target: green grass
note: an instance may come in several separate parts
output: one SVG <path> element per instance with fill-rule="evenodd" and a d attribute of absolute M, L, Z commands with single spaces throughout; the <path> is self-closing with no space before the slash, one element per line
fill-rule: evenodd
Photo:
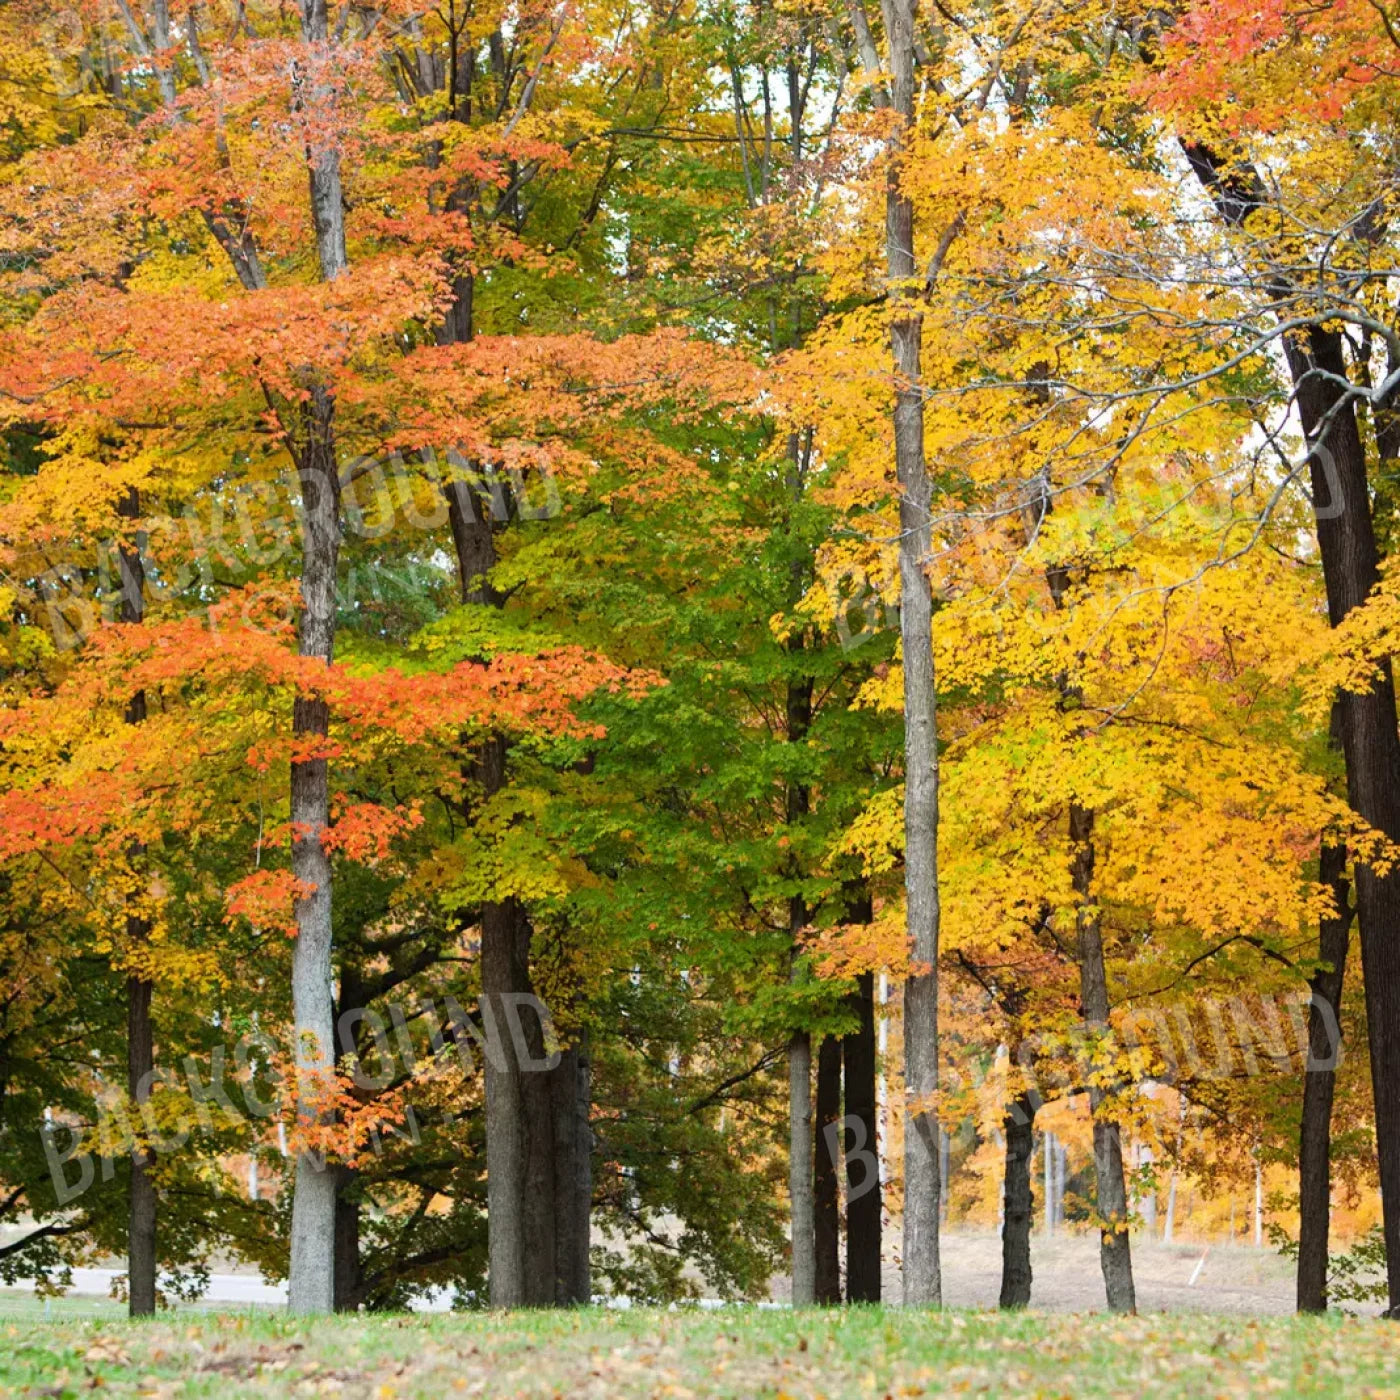
<path fill-rule="evenodd" d="M 1309 1320 L 1178 1315 L 1119 1319 L 1098 1315 L 919 1313 L 864 1308 L 841 1311 L 604 1312 L 362 1317 L 303 1321 L 272 1313 L 180 1314 L 137 1324 L 112 1316 L 43 1318 L 41 1308 L 0 1318 L 0 1393 L 7 1395 L 277 1396 L 331 1394 L 359 1396 L 622 1397 L 899 1397 L 946 1395 L 1232 1397 L 1251 1394 L 1339 1396 L 1400 1395 L 1400 1331 L 1381 1321 L 1341 1316 Z"/>

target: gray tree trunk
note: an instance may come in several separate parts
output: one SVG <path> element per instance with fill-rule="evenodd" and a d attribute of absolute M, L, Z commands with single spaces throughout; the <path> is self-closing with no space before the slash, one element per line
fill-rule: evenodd
<path fill-rule="evenodd" d="M 904 987 L 906 1101 L 903 1236 L 904 1303 L 914 1306 L 941 1306 L 941 1273 L 939 1251 L 940 1171 L 937 1107 L 938 1073 L 937 970 L 940 919 L 937 852 L 939 787 L 936 700 L 932 642 L 932 601 L 926 569 L 931 553 L 931 489 L 925 462 L 923 388 L 921 380 L 922 317 L 918 309 L 919 271 L 914 256 L 914 204 L 901 188 L 898 156 L 907 145 L 914 117 L 915 67 L 915 8 L 913 0 L 883 0 L 889 61 L 890 105 L 899 126 L 894 139 L 886 205 L 886 253 L 890 300 L 894 309 L 891 332 L 895 377 L 894 433 L 897 475 L 901 491 L 899 558 L 904 685 L 905 753 L 905 879 L 910 955 L 917 968 Z"/>
<path fill-rule="evenodd" d="M 841 1303 L 839 1190 L 841 1095 L 841 1041 L 827 1034 L 822 1038 L 818 1051 L 814 1164 L 814 1207 L 815 1301 L 821 1306 Z"/>
<path fill-rule="evenodd" d="M 290 817 L 295 833 L 292 860 L 294 876 L 314 888 L 296 907 L 297 936 L 293 952 L 292 989 L 297 1063 L 309 1082 L 334 1067 L 332 939 L 332 871 L 320 837 L 329 823 L 328 764 L 323 758 L 292 765 Z M 304 413 L 305 434 L 298 463 L 303 504 L 300 654 L 330 664 L 334 654 L 336 574 L 340 544 L 340 481 L 336 454 L 333 392 L 313 374 Z M 335 1304 L 336 1171 L 320 1155 L 303 1152 L 298 1155 L 293 1201 L 288 1307 L 295 1313 L 332 1312 Z M 323 280 L 332 281 L 348 267 L 338 151 L 308 151 L 312 213 Z M 329 712 L 324 698 L 300 697 L 294 703 L 293 728 L 299 739 L 328 736 Z M 301 0 L 304 39 L 317 44 L 328 42 L 326 0 Z"/>
<path fill-rule="evenodd" d="M 293 950 L 292 985 L 296 1057 L 306 1088 L 313 1093 L 319 1078 L 334 1068 L 331 864 L 320 837 L 329 823 L 327 760 L 318 758 L 292 764 L 290 817 L 295 833 L 292 856 L 293 874 L 312 889 L 295 907 L 297 934 Z M 306 411 L 307 434 L 300 458 L 303 513 L 300 655 L 331 663 L 335 630 L 335 586 L 339 547 L 339 481 L 334 449 L 334 400 L 320 383 L 314 385 Z M 337 1171 L 320 1155 L 302 1151 L 297 1158 L 292 1220 L 288 1305 L 293 1312 L 315 1313 L 333 1310 Z M 302 695 L 294 701 L 293 728 L 298 739 L 325 738 L 329 731 L 329 711 L 325 699 Z M 303 1102 L 298 1113 L 309 1119 L 315 1111 Z"/>
<path fill-rule="evenodd" d="M 806 1031 L 793 1033 L 789 1043 L 789 1186 L 791 1217 L 792 1303 L 794 1307 L 811 1306 L 816 1301 L 813 1174 L 813 1112 L 811 1082 L 811 1038 Z"/>
<path fill-rule="evenodd" d="M 1119 1124 L 1103 1113 L 1108 1096 L 1102 1085 L 1090 1087 L 1096 1181 L 1097 1212 L 1100 1218 L 1100 1256 L 1108 1307 L 1118 1313 L 1136 1313 L 1136 1305 L 1128 1225 L 1129 1213 Z M 1094 863 L 1094 813 L 1074 802 L 1070 812 L 1070 839 L 1074 846 L 1073 885 L 1080 902 L 1078 921 L 1081 1003 L 1086 1025 L 1091 1033 L 1108 1032 L 1109 1004 L 1100 917 L 1091 900 Z"/>

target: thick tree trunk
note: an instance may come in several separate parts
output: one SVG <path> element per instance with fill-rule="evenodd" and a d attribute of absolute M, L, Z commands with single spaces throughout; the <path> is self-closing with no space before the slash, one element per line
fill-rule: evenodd
<path fill-rule="evenodd" d="M 828 1034 L 823 1037 L 818 1050 L 814 1181 L 815 1301 L 822 1306 L 841 1303 L 839 1203 L 838 1178 L 840 1147 L 839 1124 L 841 1117 L 841 1042 Z"/>
<path fill-rule="evenodd" d="M 1102 1085 L 1094 1084 L 1090 1089 L 1096 1181 L 1096 1205 L 1100 1219 L 1101 1263 L 1109 1308 L 1115 1312 L 1136 1313 L 1136 1305 L 1128 1227 L 1129 1214 L 1119 1124 L 1103 1113 L 1108 1096 Z M 1094 813 L 1074 802 L 1070 812 L 1070 839 L 1074 846 L 1073 885 L 1080 902 L 1078 921 L 1081 1003 L 1087 1029 L 1091 1034 L 1108 1032 L 1109 1004 L 1100 917 L 1093 905 Z"/>
<path fill-rule="evenodd" d="M 130 1316 L 152 1315 L 156 1310 L 156 1250 L 157 1200 L 149 1170 L 153 1159 L 139 1144 L 133 1144 L 130 1166 L 128 1218 L 128 1299 Z M 134 975 L 127 979 L 127 1052 L 128 1094 L 138 1109 L 149 1099 L 154 1071 L 154 1055 L 151 1010 L 153 987 L 150 981 Z M 119 557 L 122 590 L 121 617 L 125 624 L 141 624 L 145 616 L 144 573 L 139 539 L 121 547 Z M 150 934 L 149 922 L 137 912 L 130 912 L 126 919 L 126 936 L 129 949 L 145 943 Z M 118 516 L 134 523 L 141 518 L 139 493 L 132 487 L 119 504 Z M 132 726 L 143 724 L 146 717 L 146 693 L 138 691 L 131 699 L 124 719 Z M 134 862 L 145 853 L 138 842 L 130 850 Z"/>
<path fill-rule="evenodd" d="M 809 1306 L 815 1302 L 815 1263 L 811 1067 L 811 1037 L 805 1030 L 793 1033 L 789 1042 L 789 1186 L 791 1219 L 792 1303 L 794 1307 Z"/>
<path fill-rule="evenodd" d="M 853 1130 L 856 1139 L 847 1142 L 846 1287 L 848 1302 L 878 1303 L 881 1299 L 882 1271 L 882 1192 L 878 1169 L 877 1063 L 874 1012 L 874 975 L 867 972 L 859 976 L 855 1000 L 860 1022 L 857 1030 L 843 1039 L 846 1117 L 861 1125 Z"/>
<path fill-rule="evenodd" d="M 1336 914 L 1320 921 L 1318 959 L 1321 966 L 1312 979 L 1308 1024 L 1309 1057 L 1304 1069 L 1304 1088 L 1299 1153 L 1299 1202 L 1300 1222 L 1296 1298 L 1298 1312 L 1326 1311 L 1330 1210 L 1330 1127 L 1335 1084 L 1335 1067 L 1340 1049 L 1339 1008 L 1350 938 L 1351 911 L 1348 906 L 1349 883 L 1345 875 L 1346 849 L 1340 845 L 1326 844 L 1321 852 L 1319 881 L 1332 891 Z"/>
<path fill-rule="evenodd" d="M 1002 1243 L 1003 1267 L 999 1304 L 1002 1309 L 1024 1308 L 1030 1304 L 1032 1279 L 1030 1240 L 1033 1210 L 1032 1161 L 1034 1148 L 1033 1109 L 1029 1093 L 1023 1091 L 1009 1105 L 1003 1120 L 1005 1142 L 1004 1195 Z"/>

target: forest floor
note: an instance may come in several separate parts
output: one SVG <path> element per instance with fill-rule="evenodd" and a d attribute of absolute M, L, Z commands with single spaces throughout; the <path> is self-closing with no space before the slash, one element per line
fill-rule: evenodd
<path fill-rule="evenodd" d="M 734 1400 L 971 1395 L 1063 1397 L 1134 1396 L 1232 1397 L 1258 1395 L 1366 1397 L 1400 1395 L 1400 1347 L 1391 1324 L 1351 1315 L 1309 1319 L 1156 1313 L 1127 1319 L 1095 1314 L 916 1312 L 870 1308 L 812 1311 L 736 1308 L 709 1311 L 591 1310 L 568 1313 L 419 1315 L 300 1320 L 267 1311 L 236 1314 L 185 1312 L 144 1322 L 80 1315 L 44 1320 L 36 1305 L 27 1318 L 16 1311 L 0 1322 L 0 1395 L 61 1397 L 91 1394 L 156 1396 L 553 1397 L 730 1397 Z"/>

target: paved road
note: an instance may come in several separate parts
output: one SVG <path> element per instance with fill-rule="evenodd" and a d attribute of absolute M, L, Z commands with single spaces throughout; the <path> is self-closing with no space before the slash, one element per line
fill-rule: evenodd
<path fill-rule="evenodd" d="M 256 1274 L 211 1274 L 209 1287 L 202 1300 L 203 1304 L 238 1306 L 284 1306 L 288 1297 L 285 1283 L 268 1283 Z M 74 1268 L 71 1297 L 110 1298 L 113 1280 L 123 1274 L 124 1270 L 101 1268 Z M 444 1289 L 415 1303 L 415 1311 L 451 1311 L 452 1295 Z M 9 1291 L 32 1291 L 31 1284 L 28 1289 L 0 1290 L 0 1296 Z"/>

